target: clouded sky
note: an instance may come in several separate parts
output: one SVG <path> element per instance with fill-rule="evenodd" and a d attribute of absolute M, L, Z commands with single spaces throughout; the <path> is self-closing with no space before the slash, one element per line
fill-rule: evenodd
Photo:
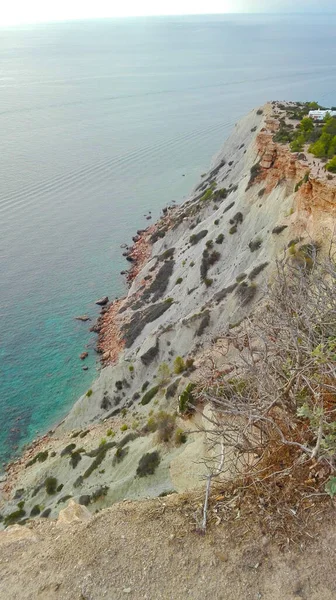
<path fill-rule="evenodd" d="M 119 0 L 3 0 L 0 15 L 0 25 L 7 25 L 36 22 L 88 18 L 113 17 L 147 15 L 192 14 L 226 13 L 235 12 L 324 12 L 336 12 L 335 0 Z"/>

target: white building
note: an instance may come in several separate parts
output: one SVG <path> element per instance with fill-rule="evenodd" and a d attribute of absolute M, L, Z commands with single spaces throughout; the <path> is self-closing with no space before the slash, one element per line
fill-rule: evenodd
<path fill-rule="evenodd" d="M 329 114 L 333 117 L 336 117 L 336 111 L 334 110 L 329 109 L 323 110 L 317 109 L 319 110 L 313 110 L 309 111 L 309 117 L 313 119 L 315 121 L 323 121 L 327 114 Z"/>

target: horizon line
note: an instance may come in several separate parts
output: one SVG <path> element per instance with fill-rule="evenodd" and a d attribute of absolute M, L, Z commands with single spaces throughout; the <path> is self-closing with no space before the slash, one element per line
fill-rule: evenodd
<path fill-rule="evenodd" d="M 183 14 L 179 13 L 174 13 L 146 15 L 137 15 L 93 16 L 83 16 L 63 18 L 58 18 L 51 20 L 32 21 L 4 24 L 0 24 L 0 29 L 5 29 L 30 26 L 47 25 L 77 22 L 117 20 L 119 21 L 133 19 L 150 19 L 176 17 L 214 17 L 237 16 L 272 16 L 315 15 L 336 15 L 336 9 L 332 11 L 311 11 L 269 12 L 255 12 L 243 11 L 239 12 L 207 13 L 187 13 Z"/>

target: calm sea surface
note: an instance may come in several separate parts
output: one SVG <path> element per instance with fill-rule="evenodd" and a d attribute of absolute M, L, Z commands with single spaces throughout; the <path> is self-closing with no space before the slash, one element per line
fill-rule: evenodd
<path fill-rule="evenodd" d="M 95 318 L 99 312 L 93 301 L 105 293 L 112 298 L 125 292 L 125 284 L 119 272 L 126 267 L 119 245 L 130 240 L 136 229 L 148 225 L 143 215 L 150 209 L 155 219 L 166 202 L 181 201 L 208 165 L 212 155 L 218 151 L 236 120 L 250 109 L 270 99 L 316 99 L 327 105 L 336 105 L 335 16 L 302 16 L 298 17 L 243 16 L 164 18 L 78 22 L 0 29 L 0 439 L 0 465 L 27 441 L 57 422 L 97 375 L 93 336 L 88 333 L 89 326 L 74 320 L 75 315 L 86 313 Z M 88 372 L 84 372 L 78 355 L 89 345 Z"/>

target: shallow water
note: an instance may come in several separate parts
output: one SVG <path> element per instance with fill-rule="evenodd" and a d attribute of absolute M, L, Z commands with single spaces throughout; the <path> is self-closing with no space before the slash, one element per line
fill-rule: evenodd
<path fill-rule="evenodd" d="M 135 230 L 148 224 L 143 215 L 150 209 L 155 219 L 166 202 L 181 201 L 207 168 L 212 155 L 218 151 L 236 120 L 250 109 L 271 99 L 316 99 L 327 105 L 336 105 L 334 16 L 246 16 L 161 18 L 76 22 L 0 30 L 0 124 L 1 128 L 0 197 L 0 395 L 0 462 L 8 459 L 20 446 L 59 420 L 96 376 L 95 337 L 88 333 L 89 325 L 74 320 L 75 315 L 87 313 L 93 318 L 99 313 L 93 301 L 106 293 L 112 298 L 126 291 L 120 270 L 128 267 L 121 255 L 120 244 L 130 242 Z M 84 372 L 78 356 L 89 344 L 88 372 Z"/>

